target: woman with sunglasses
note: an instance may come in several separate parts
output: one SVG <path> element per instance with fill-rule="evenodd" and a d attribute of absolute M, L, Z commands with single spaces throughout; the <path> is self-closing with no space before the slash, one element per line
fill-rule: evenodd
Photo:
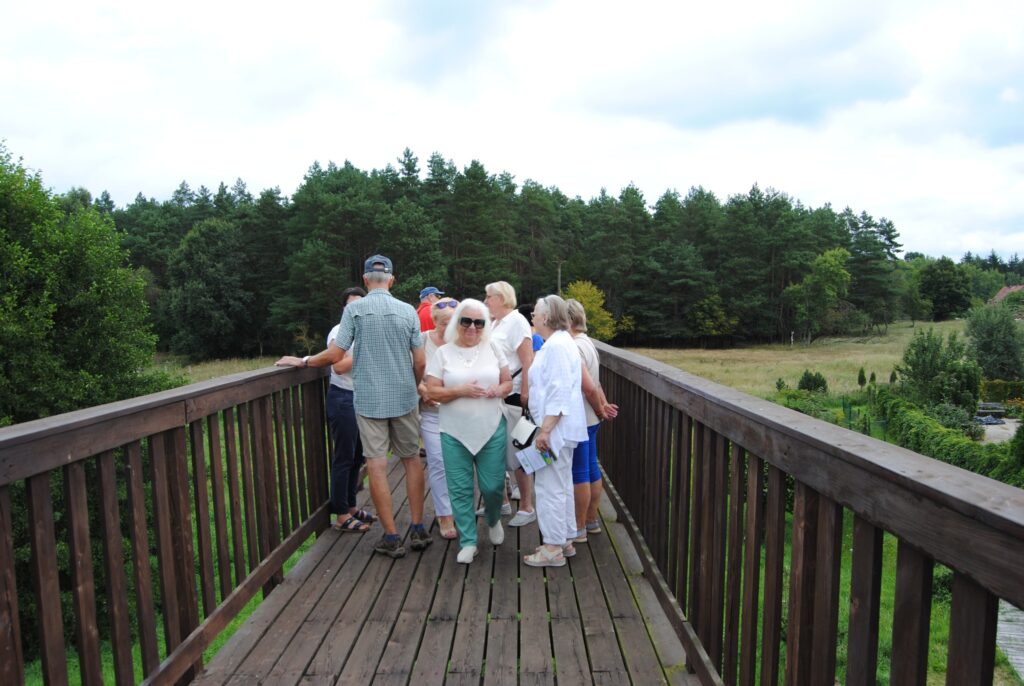
<path fill-rule="evenodd" d="M 446 539 L 455 539 L 456 532 L 445 472 L 440 436 L 438 402 L 430 398 L 427 388 L 427 380 L 425 376 L 419 385 L 420 403 L 420 431 L 426 453 L 428 481 L 441 536 Z M 425 353 L 428 364 L 438 349 L 445 344 L 444 333 L 458 304 L 456 299 L 445 297 L 433 303 L 430 308 L 430 317 L 434 327 L 425 333 Z"/>
<path fill-rule="evenodd" d="M 504 488 L 506 429 L 502 409 L 503 399 L 511 391 L 512 383 L 507 361 L 501 350 L 490 342 L 490 323 L 485 305 L 478 300 L 467 299 L 459 303 L 445 331 L 445 342 L 427 362 L 426 377 L 428 398 L 439 403 L 439 422 L 441 445 L 449 495 L 460 542 L 459 563 L 470 564 L 477 554 L 477 526 L 473 500 L 474 488 L 474 469 L 485 507 L 485 519 L 492 545 L 500 545 L 505 539 L 500 519 Z"/>

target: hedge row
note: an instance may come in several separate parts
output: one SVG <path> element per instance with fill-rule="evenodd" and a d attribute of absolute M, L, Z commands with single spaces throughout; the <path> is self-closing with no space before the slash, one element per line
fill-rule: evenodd
<path fill-rule="evenodd" d="M 1015 399 L 1024 398 L 1024 381 L 983 380 L 981 385 L 980 396 L 982 401 L 987 402 L 1004 402 L 1011 399 Z"/>
<path fill-rule="evenodd" d="M 879 388 L 875 398 L 876 411 L 888 421 L 888 435 L 890 439 L 903 447 L 953 465 L 1020 488 L 1024 488 L 1024 464 L 1011 450 L 1011 442 L 999 444 L 983 444 L 970 440 L 959 431 L 946 428 L 923 411 L 899 397 L 887 388 Z"/>

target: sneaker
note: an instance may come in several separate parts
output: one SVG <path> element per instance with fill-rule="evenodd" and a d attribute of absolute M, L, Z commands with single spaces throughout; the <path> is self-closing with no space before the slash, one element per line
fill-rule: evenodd
<path fill-rule="evenodd" d="M 470 564 L 477 555 L 478 551 L 477 546 L 468 546 L 461 548 L 457 556 L 457 562 L 461 564 Z"/>
<path fill-rule="evenodd" d="M 424 529 L 422 525 L 410 527 L 409 537 L 411 548 L 415 551 L 420 551 L 425 550 L 428 546 L 432 544 L 433 540 L 430 534 Z"/>
<path fill-rule="evenodd" d="M 520 490 L 518 484 L 514 481 L 512 481 L 510 489 L 510 494 L 509 496 L 510 500 L 520 500 L 521 498 Z"/>
<path fill-rule="evenodd" d="M 568 540 L 572 543 L 588 543 L 587 532 L 586 528 L 576 531 L 575 535 L 570 537 Z"/>
<path fill-rule="evenodd" d="M 536 521 L 536 512 L 517 511 L 516 515 L 508 522 L 509 526 L 518 527 L 526 525 Z"/>
<path fill-rule="evenodd" d="M 501 516 L 508 516 L 512 514 L 511 506 L 510 503 L 503 503 L 501 510 Z M 485 516 L 486 512 L 486 507 L 482 506 L 476 511 L 476 515 L 479 517 Z"/>
<path fill-rule="evenodd" d="M 391 535 L 385 534 L 374 547 L 374 551 L 396 559 L 406 556 L 406 552 L 400 538 L 397 534 Z"/>
<path fill-rule="evenodd" d="M 563 551 L 562 553 L 564 558 L 570 558 L 576 556 L 576 551 L 572 542 L 567 542 L 563 547 Z"/>
<path fill-rule="evenodd" d="M 505 536 L 500 520 L 495 525 L 489 528 L 489 540 L 494 546 L 501 545 L 504 541 Z"/>
<path fill-rule="evenodd" d="M 587 521 L 585 525 L 586 529 L 589 534 L 598 534 L 602 533 L 601 525 L 599 520 L 593 520 L 591 521 Z"/>

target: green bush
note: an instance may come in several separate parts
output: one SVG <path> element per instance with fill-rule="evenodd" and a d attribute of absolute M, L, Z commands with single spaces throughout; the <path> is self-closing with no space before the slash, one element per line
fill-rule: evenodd
<path fill-rule="evenodd" d="M 927 414 L 937 420 L 943 427 L 959 431 L 972 440 L 980 440 L 984 434 L 984 428 L 973 420 L 973 416 L 961 407 L 950 403 L 942 403 L 927 408 Z"/>
<path fill-rule="evenodd" d="M 820 372 L 812 372 L 805 369 L 798 383 L 798 390 L 808 391 L 814 393 L 827 393 L 828 389 L 828 385 L 826 380 Z"/>
<path fill-rule="evenodd" d="M 835 411 L 825 403 L 825 398 L 821 393 L 803 390 L 784 389 L 776 395 L 775 402 L 810 416 L 835 423 Z"/>
<path fill-rule="evenodd" d="M 1024 381 L 1008 381 L 995 379 L 982 381 L 980 389 L 980 397 L 982 401 L 989 402 L 1006 402 L 1006 400 L 1024 398 Z"/>

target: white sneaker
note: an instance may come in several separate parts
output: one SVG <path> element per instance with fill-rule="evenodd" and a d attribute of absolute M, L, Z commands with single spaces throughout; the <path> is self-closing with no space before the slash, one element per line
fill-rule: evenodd
<path fill-rule="evenodd" d="M 511 485 L 509 498 L 512 500 L 520 500 L 521 498 L 520 490 L 518 485 L 516 482 L 512 482 Z"/>
<path fill-rule="evenodd" d="M 462 548 L 457 555 L 457 562 L 461 564 L 471 564 L 478 552 L 477 546 L 467 546 Z"/>
<path fill-rule="evenodd" d="M 508 516 L 512 514 L 512 512 L 510 503 L 503 503 L 500 514 L 503 516 Z M 487 507 L 483 506 L 476 510 L 476 515 L 479 517 L 485 516 Z"/>
<path fill-rule="evenodd" d="M 576 556 L 576 551 L 574 547 L 572 542 L 567 542 L 563 547 L 563 558 L 570 558 Z"/>
<path fill-rule="evenodd" d="M 517 511 L 515 515 L 508 523 L 509 526 L 518 527 L 526 525 L 536 521 L 536 512 Z"/>
<path fill-rule="evenodd" d="M 504 542 L 505 536 L 500 520 L 493 526 L 489 528 L 489 540 L 494 546 L 500 545 Z"/>

